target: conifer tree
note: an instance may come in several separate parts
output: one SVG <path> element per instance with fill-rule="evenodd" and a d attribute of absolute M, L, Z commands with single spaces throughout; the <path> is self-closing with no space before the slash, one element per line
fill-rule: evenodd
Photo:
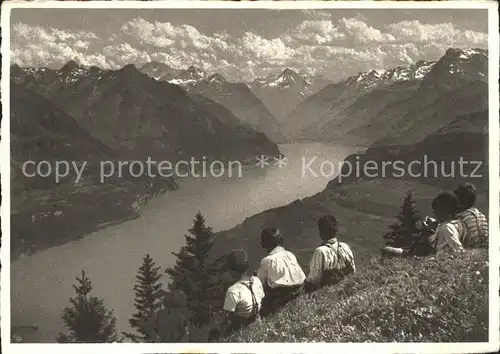
<path fill-rule="evenodd" d="M 397 221 L 389 226 L 390 231 L 383 236 L 386 241 L 386 245 L 393 247 L 409 248 L 417 241 L 421 234 L 421 231 L 417 228 L 416 224 L 420 217 L 416 209 L 411 190 L 406 195 L 400 212 L 396 217 Z"/>
<path fill-rule="evenodd" d="M 226 255 L 219 257 L 210 265 L 209 270 L 211 275 L 209 279 L 209 292 L 210 296 L 211 312 L 215 312 L 218 310 L 222 309 L 226 291 L 235 281 L 232 277 L 227 267 L 227 253 Z"/>
<path fill-rule="evenodd" d="M 156 266 L 154 261 L 149 254 L 146 254 L 136 276 L 136 284 L 134 285 L 135 297 L 134 303 L 137 311 L 132 316 L 129 320 L 130 326 L 136 330 L 139 334 L 123 333 L 125 337 L 130 339 L 135 342 L 147 342 L 151 339 L 144 329 L 144 324 L 162 308 L 165 294 L 161 280 L 160 267 Z"/>
<path fill-rule="evenodd" d="M 71 306 L 65 308 L 62 317 L 65 324 L 68 329 L 68 334 L 59 333 L 57 341 L 61 343 L 108 343 L 117 341 L 116 323 L 116 319 L 113 315 L 113 311 L 106 309 L 103 300 L 90 295 L 92 288 L 91 281 L 82 269 L 81 276 L 76 278 L 77 283 L 73 287 L 77 295 L 69 299 Z"/>
<path fill-rule="evenodd" d="M 210 275 L 211 265 L 209 259 L 211 249 L 214 243 L 214 234 L 212 228 L 206 226 L 203 216 L 198 212 L 193 223 L 193 227 L 188 230 L 190 234 L 185 236 L 186 244 L 181 249 L 179 253 L 173 253 L 177 258 L 176 264 L 172 268 L 168 268 L 166 272 L 170 277 L 171 283 L 168 285 L 170 290 L 179 290 L 185 294 L 187 302 L 187 308 L 189 312 L 189 318 L 191 323 L 196 326 L 201 326 L 210 322 Z"/>

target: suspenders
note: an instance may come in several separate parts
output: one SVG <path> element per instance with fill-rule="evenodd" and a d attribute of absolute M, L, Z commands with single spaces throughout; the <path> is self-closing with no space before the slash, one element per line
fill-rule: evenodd
<path fill-rule="evenodd" d="M 240 282 L 250 291 L 252 298 L 252 309 L 251 316 L 252 318 L 258 315 L 258 303 L 256 299 L 255 295 L 252 288 L 253 284 L 253 280 L 251 276 L 248 284 L 245 282 Z"/>

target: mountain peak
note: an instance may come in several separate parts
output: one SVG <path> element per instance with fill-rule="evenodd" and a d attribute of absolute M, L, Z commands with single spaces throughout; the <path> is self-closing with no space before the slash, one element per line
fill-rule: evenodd
<path fill-rule="evenodd" d="M 306 80 L 303 77 L 293 70 L 289 68 L 285 68 L 281 73 L 275 74 L 270 74 L 265 78 L 258 78 L 254 80 L 254 84 L 261 87 L 265 86 L 272 87 L 289 88 L 298 84 L 303 89 L 307 84 Z"/>
<path fill-rule="evenodd" d="M 443 59 L 449 58 L 450 59 L 469 59 L 474 56 L 479 55 L 486 56 L 487 52 L 486 50 L 478 48 L 465 48 L 467 49 L 459 48 L 449 48 L 443 57 Z"/>
<path fill-rule="evenodd" d="M 285 75 L 288 76 L 293 75 L 297 75 L 297 73 L 293 70 L 289 68 L 288 68 L 284 69 L 284 70 L 281 75 Z"/>
<path fill-rule="evenodd" d="M 375 70 L 370 70 L 372 71 L 364 72 L 358 72 L 358 74 L 350 77 L 346 80 L 346 84 L 350 86 L 353 85 L 367 88 L 372 86 L 378 82 L 379 81 L 380 81 L 382 76 Z"/>
<path fill-rule="evenodd" d="M 223 83 L 227 83 L 227 81 L 221 74 L 217 73 L 215 73 L 206 80 L 210 83 L 219 84 Z"/>
<path fill-rule="evenodd" d="M 59 70 L 56 73 L 60 80 L 66 83 L 73 83 L 77 81 L 82 77 L 88 73 L 88 70 L 78 65 L 74 60 L 70 60 Z"/>
<path fill-rule="evenodd" d="M 123 75 L 127 77 L 129 76 L 134 77 L 145 76 L 149 77 L 141 71 L 133 64 L 128 64 L 115 71 L 114 70 L 112 76 L 121 76 Z"/>
<path fill-rule="evenodd" d="M 73 60 L 69 60 L 61 69 L 61 71 L 66 72 L 70 72 L 74 70 L 79 68 L 79 65 Z"/>
<path fill-rule="evenodd" d="M 200 69 L 193 65 L 192 65 L 187 68 L 187 72 L 195 74 L 196 72 L 196 74 L 200 74 L 204 73 L 204 71 Z"/>
<path fill-rule="evenodd" d="M 185 79 L 196 80 L 203 79 L 207 77 L 207 73 L 193 65 L 191 65 L 186 69 L 181 71 L 179 77 L 182 79 L 187 80 Z"/>
<path fill-rule="evenodd" d="M 157 61 L 152 61 L 148 62 L 141 66 L 141 70 L 153 69 L 157 69 L 166 65 L 168 65 Z"/>
<path fill-rule="evenodd" d="M 206 79 L 208 76 L 206 72 L 198 68 L 192 65 L 185 69 L 178 71 L 175 75 L 171 74 L 166 75 L 161 79 L 169 82 L 169 83 L 181 86 L 185 88 L 191 87 L 202 81 Z"/>
<path fill-rule="evenodd" d="M 136 66 L 133 64 L 128 64 L 124 66 L 119 70 L 127 71 L 130 70 L 137 70 Z"/>
<path fill-rule="evenodd" d="M 476 48 L 468 48 L 464 49 L 460 48 L 449 48 L 444 55 L 438 60 L 434 66 L 432 71 L 425 81 L 429 84 L 436 85 L 445 89 L 448 89 L 457 85 L 458 80 L 451 81 L 447 79 L 450 74 L 460 80 L 477 80 L 485 82 L 487 81 L 488 66 L 488 54 L 487 50 Z"/>
<path fill-rule="evenodd" d="M 104 71 L 100 68 L 94 65 L 90 67 L 89 70 L 92 73 L 96 73 Z"/>
<path fill-rule="evenodd" d="M 146 63 L 141 67 L 140 66 L 140 71 L 149 76 L 156 79 L 156 80 L 167 81 L 171 79 L 176 75 L 178 71 L 167 64 L 162 62 L 155 61 L 151 61 Z"/>
<path fill-rule="evenodd" d="M 373 69 L 369 71 L 367 75 L 369 77 L 380 78 L 381 76 L 378 72 L 377 70 L 373 70 Z"/>

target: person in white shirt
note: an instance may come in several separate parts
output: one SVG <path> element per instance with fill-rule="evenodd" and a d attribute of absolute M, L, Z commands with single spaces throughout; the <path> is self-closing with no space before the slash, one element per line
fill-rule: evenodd
<path fill-rule="evenodd" d="M 332 215 L 327 215 L 320 218 L 318 222 L 319 236 L 325 242 L 315 250 L 310 263 L 310 270 L 305 282 L 306 291 L 312 291 L 323 286 L 336 284 L 340 281 L 347 275 L 356 271 L 353 253 L 347 243 L 339 242 L 336 237 L 337 229 L 337 219 Z"/>
<path fill-rule="evenodd" d="M 261 313 L 264 316 L 268 315 L 273 312 L 298 295 L 298 291 L 301 289 L 305 279 L 305 275 L 294 254 L 283 247 L 283 239 L 278 229 L 274 228 L 267 228 L 261 234 L 261 245 L 269 254 L 262 259 L 257 274 L 264 287 L 265 295 Z"/>
<path fill-rule="evenodd" d="M 248 275 L 249 266 L 247 253 L 243 250 L 234 250 L 229 254 L 227 263 L 229 271 L 239 280 L 227 289 L 223 309 L 228 315 L 224 332 L 227 334 L 232 331 L 240 329 L 258 319 L 263 297 L 265 296 L 262 284 L 258 277 Z"/>
<path fill-rule="evenodd" d="M 436 253 L 446 252 L 455 253 L 463 252 L 464 249 L 460 241 L 463 237 L 466 231 L 465 225 L 461 220 L 457 219 L 456 214 L 459 208 L 458 202 L 455 196 L 449 193 L 443 192 L 438 195 L 432 202 L 432 208 L 436 218 L 439 223 L 435 232 L 429 237 L 429 241 Z"/>

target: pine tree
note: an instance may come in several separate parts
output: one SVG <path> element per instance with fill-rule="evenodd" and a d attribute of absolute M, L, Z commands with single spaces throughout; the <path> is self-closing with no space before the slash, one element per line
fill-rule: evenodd
<path fill-rule="evenodd" d="M 62 317 L 65 324 L 69 331 L 68 335 L 61 333 L 57 336 L 57 341 L 61 343 L 102 343 L 117 342 L 116 319 L 113 315 L 113 311 L 106 309 L 103 300 L 90 295 L 92 288 L 91 282 L 82 269 L 81 277 L 76 278 L 77 283 L 73 287 L 76 293 L 75 297 L 69 299 L 71 306 L 65 308 Z"/>
<path fill-rule="evenodd" d="M 178 258 L 173 268 L 166 269 L 166 273 L 170 276 L 171 282 L 169 285 L 169 290 L 179 290 L 185 294 L 187 302 L 187 308 L 189 312 L 189 318 L 191 323 L 196 326 L 201 326 L 210 322 L 210 275 L 211 265 L 209 262 L 210 251 L 214 243 L 214 234 L 212 228 L 206 226 L 203 217 L 199 211 L 194 220 L 194 225 L 189 231 L 190 235 L 185 235 L 186 245 L 182 247 L 179 253 L 172 253 Z"/>
<path fill-rule="evenodd" d="M 209 292 L 210 296 L 211 312 L 215 312 L 218 310 L 222 309 L 226 291 L 234 282 L 234 280 L 229 271 L 227 267 L 227 255 L 219 257 L 210 265 L 209 270 L 211 275 L 209 278 Z"/>
<path fill-rule="evenodd" d="M 144 329 L 144 323 L 162 308 L 165 294 L 163 289 L 163 285 L 160 281 L 161 276 L 160 271 L 160 267 L 156 266 L 154 261 L 149 254 L 146 254 L 136 276 L 136 284 L 134 285 L 135 297 L 134 305 L 135 304 L 136 311 L 129 320 L 130 326 L 136 330 L 139 334 L 123 333 L 125 337 L 130 339 L 135 342 L 146 342 L 151 339 Z"/>
<path fill-rule="evenodd" d="M 383 236 L 386 241 L 386 245 L 393 247 L 409 248 L 417 241 L 421 234 L 421 231 L 416 226 L 417 221 L 421 219 L 420 218 L 413 199 L 411 190 L 406 195 L 400 212 L 396 217 L 397 221 L 389 226 L 390 231 Z"/>

